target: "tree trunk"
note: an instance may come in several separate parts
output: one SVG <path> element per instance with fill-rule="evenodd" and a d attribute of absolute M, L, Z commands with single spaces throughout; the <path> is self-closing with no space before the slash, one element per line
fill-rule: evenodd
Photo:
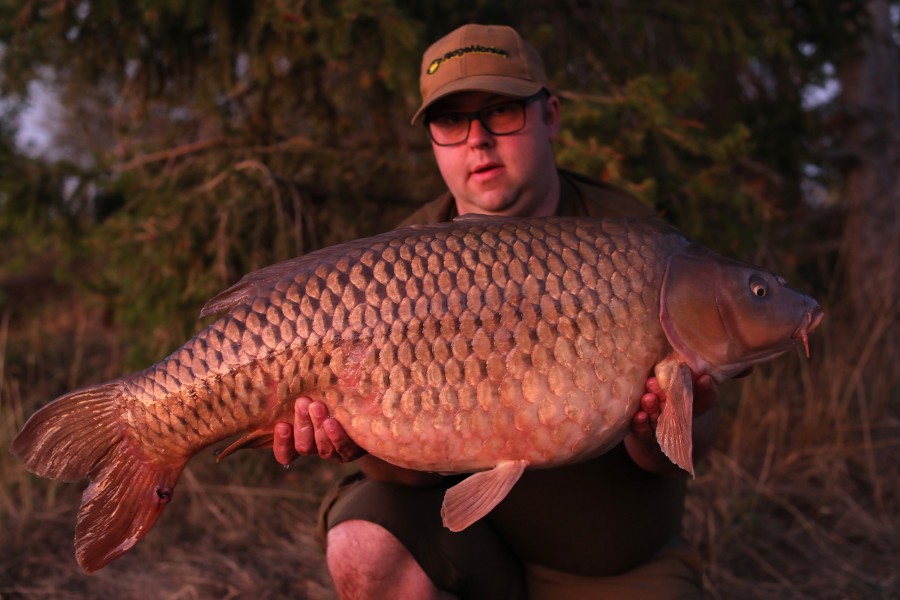
<path fill-rule="evenodd" d="M 858 338 L 871 355 L 887 357 L 888 361 L 876 361 L 889 368 L 898 348 L 897 332 L 900 276 L 900 221 L 897 214 L 900 209 L 900 48 L 892 36 L 888 0 L 870 0 L 868 7 L 872 24 L 871 35 L 866 37 L 858 54 L 841 66 L 839 72 L 844 108 L 853 119 L 846 133 L 846 143 L 855 159 L 845 172 L 844 202 L 848 210 L 842 242 L 842 261 L 845 269 L 842 290 L 843 301 L 849 302 L 853 316 L 846 333 Z"/>

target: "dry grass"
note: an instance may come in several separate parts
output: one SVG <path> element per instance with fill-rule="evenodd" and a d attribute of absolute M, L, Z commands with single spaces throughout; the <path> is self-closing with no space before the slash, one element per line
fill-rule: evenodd
<path fill-rule="evenodd" d="M 812 361 L 791 355 L 723 387 L 721 401 L 727 419 L 718 446 L 691 486 L 685 530 L 707 558 L 707 588 L 712 599 L 833 598 L 894 598 L 900 596 L 900 431 L 895 357 L 882 349 L 897 321 L 894 313 L 887 321 L 889 328 L 840 326 L 832 320 L 814 336 Z M 339 471 L 314 461 L 301 461 L 286 472 L 267 455 L 247 452 L 216 466 L 210 453 L 195 459 L 183 477 L 174 501 L 151 533 L 134 550 L 92 576 L 83 575 L 74 561 L 72 539 L 81 486 L 50 482 L 31 476 L 6 452 L 0 452 L 0 598 L 100 599 L 107 598 L 303 598 L 321 600 L 335 598 L 314 533 L 317 500 Z M 0 314 L 0 448 L 6 448 L 27 415 L 46 400 L 71 387 L 115 376 L 125 341 L 73 298 L 63 297 L 20 315 Z"/>
<path fill-rule="evenodd" d="M 300 462 L 287 471 L 275 463 L 270 455 L 247 451 L 216 465 L 211 452 L 196 458 L 182 476 L 173 501 L 151 533 L 136 548 L 94 575 L 84 575 L 75 562 L 73 544 L 75 518 L 83 486 L 46 481 L 29 474 L 6 449 L 29 413 L 64 390 L 96 380 L 115 376 L 121 343 L 113 330 L 104 326 L 99 315 L 72 305 L 72 298 L 13 321 L 9 312 L 0 314 L 0 582 L 0 598 L 120 599 L 153 597 L 164 599 L 248 598 L 303 598 L 325 600 L 335 598 L 314 533 L 318 500 L 339 472 L 316 461 Z"/>
<path fill-rule="evenodd" d="M 686 526 L 690 537 L 701 547 L 707 560 L 707 586 L 712 598 L 896 598 L 900 592 L 900 424 L 897 402 L 897 365 L 892 343 L 878 327 L 855 329 L 844 323 L 830 323 L 816 334 L 812 361 L 795 356 L 764 366 L 747 379 L 729 383 L 721 401 L 732 406 L 718 445 L 691 489 Z M 861 385 L 872 372 L 880 376 Z M 896 332 L 896 312 L 890 319 Z"/>

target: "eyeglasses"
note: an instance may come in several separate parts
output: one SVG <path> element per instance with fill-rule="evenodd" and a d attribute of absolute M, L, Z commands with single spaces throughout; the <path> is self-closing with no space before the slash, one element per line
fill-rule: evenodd
<path fill-rule="evenodd" d="M 524 129 L 526 122 L 526 106 L 544 96 L 543 90 L 525 99 L 505 102 L 489 106 L 474 112 L 450 112 L 425 117 L 425 125 L 433 142 L 440 146 L 450 146 L 460 144 L 467 140 L 470 132 L 472 120 L 477 120 L 490 134 L 500 136 L 514 134 Z"/>

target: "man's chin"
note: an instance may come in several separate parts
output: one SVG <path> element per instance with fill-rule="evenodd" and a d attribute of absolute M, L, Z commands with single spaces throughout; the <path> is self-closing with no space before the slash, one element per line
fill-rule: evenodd
<path fill-rule="evenodd" d="M 516 204 L 515 199 L 511 199 L 502 194 L 493 193 L 489 191 L 473 195 L 460 205 L 460 209 L 465 209 L 466 212 L 470 212 L 482 214 L 490 214 L 506 216 L 513 216 L 516 212 Z"/>
<path fill-rule="evenodd" d="M 469 212 L 499 216 L 519 216 L 519 214 L 514 207 L 503 205 L 497 205 L 480 203 L 482 204 L 475 205 L 467 212 Z"/>

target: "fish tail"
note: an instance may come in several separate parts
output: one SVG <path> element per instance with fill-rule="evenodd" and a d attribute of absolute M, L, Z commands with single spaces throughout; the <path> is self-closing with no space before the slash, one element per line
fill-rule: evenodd
<path fill-rule="evenodd" d="M 20 458 L 28 469 L 41 476 L 64 481 L 91 480 L 84 492 L 76 526 L 75 546 L 78 563 L 88 573 L 95 571 L 127 551 L 149 531 L 168 501 L 187 459 L 175 457 L 165 465 L 147 456 L 133 439 L 125 434 L 127 425 L 120 420 L 117 405 L 123 394 L 123 383 L 119 380 L 70 393 L 45 406 L 31 417 L 11 444 L 11 452 Z"/>

